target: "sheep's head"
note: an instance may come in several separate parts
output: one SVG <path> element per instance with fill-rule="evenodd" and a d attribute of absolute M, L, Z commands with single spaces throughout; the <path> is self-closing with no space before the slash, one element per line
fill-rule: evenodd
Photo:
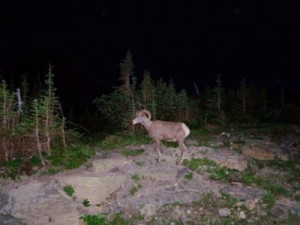
<path fill-rule="evenodd" d="M 151 119 L 151 113 L 147 110 L 139 110 L 141 111 L 137 111 L 136 116 L 133 120 L 132 123 L 133 121 L 133 125 L 140 123 L 144 122 L 142 121 L 147 121 Z"/>

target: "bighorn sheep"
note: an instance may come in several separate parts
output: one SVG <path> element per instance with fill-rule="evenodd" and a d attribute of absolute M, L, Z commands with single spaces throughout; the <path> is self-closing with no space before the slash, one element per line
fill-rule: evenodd
<path fill-rule="evenodd" d="M 185 138 L 190 134 L 190 130 L 184 123 L 178 122 L 169 122 L 157 120 L 155 121 L 151 121 L 151 113 L 147 110 L 141 110 L 136 112 L 136 116 L 133 120 L 133 125 L 138 124 L 138 123 L 142 124 L 147 131 L 150 137 L 155 143 L 155 148 L 158 153 L 158 163 L 161 159 L 160 142 L 163 141 L 169 141 L 176 142 L 179 144 L 181 151 L 181 157 L 177 164 L 181 164 L 183 161 L 186 149 L 184 142 Z"/>

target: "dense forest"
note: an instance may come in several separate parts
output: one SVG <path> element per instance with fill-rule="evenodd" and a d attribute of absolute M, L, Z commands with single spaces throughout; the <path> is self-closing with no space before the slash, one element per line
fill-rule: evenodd
<path fill-rule="evenodd" d="M 194 93 L 187 93 L 186 89 L 178 90 L 173 80 L 165 81 L 161 79 L 153 80 L 149 71 L 145 71 L 139 79 L 140 83 L 134 73 L 134 62 L 130 51 L 120 64 L 120 86 L 116 87 L 112 93 L 95 96 L 94 103 L 95 111 L 87 110 L 72 121 L 64 113 L 57 95 L 54 80 L 54 76 L 51 65 L 48 72 L 45 76 L 45 83 L 40 87 L 31 87 L 24 75 L 19 89 L 15 89 L 9 86 L 5 80 L 1 80 L 0 93 L 0 162 L 2 163 L 17 159 L 24 160 L 38 157 L 38 163 L 42 165 L 49 163 L 49 156 L 53 155 L 52 151 L 57 154 L 64 152 L 74 151 L 75 145 L 82 133 L 89 135 L 97 134 L 98 136 L 118 133 L 124 135 L 134 135 L 144 130 L 133 126 L 131 121 L 138 109 L 147 109 L 151 112 L 154 119 L 185 122 L 190 128 L 221 129 L 258 126 L 263 123 L 300 123 L 300 113 L 299 96 L 291 96 L 283 90 L 272 90 L 272 94 L 266 90 L 248 84 L 246 79 L 242 79 L 237 89 L 227 90 L 222 86 L 222 75 L 216 75 L 215 87 L 207 87 L 204 92 L 200 93 L 196 84 Z M 81 149 L 81 154 L 88 154 Z"/>
<path fill-rule="evenodd" d="M 101 128 L 109 132 L 131 131 L 134 134 L 134 129 L 131 125 L 131 119 L 134 117 L 136 110 L 143 108 L 147 109 L 152 112 L 153 119 L 176 121 L 182 121 L 186 123 L 191 127 L 213 127 L 218 128 L 248 126 L 254 126 L 263 123 L 299 123 L 300 119 L 299 96 L 293 96 L 283 90 L 273 90 L 270 94 L 266 88 L 259 88 L 248 84 L 245 78 L 241 80 L 239 86 L 231 90 L 226 90 L 222 85 L 222 76 L 217 73 L 214 87 L 207 87 L 203 93 L 200 93 L 196 84 L 194 84 L 195 88 L 194 93 L 187 93 L 186 89 L 177 90 L 175 84 L 172 79 L 167 82 L 161 79 L 157 80 L 153 80 L 149 71 L 145 71 L 141 78 L 139 84 L 134 74 L 134 63 L 129 51 L 126 57 L 120 64 L 121 73 L 120 78 L 122 84 L 111 93 L 107 95 L 102 95 L 93 101 L 96 105 L 103 124 Z M 89 115 L 84 115 L 81 122 L 88 121 Z"/>

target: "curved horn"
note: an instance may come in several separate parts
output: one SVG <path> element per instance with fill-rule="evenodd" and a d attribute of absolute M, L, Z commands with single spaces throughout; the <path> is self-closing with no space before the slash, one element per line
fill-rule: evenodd
<path fill-rule="evenodd" d="M 145 115 L 150 121 L 151 117 L 151 113 L 147 110 L 142 110 L 137 113 L 140 115 Z"/>

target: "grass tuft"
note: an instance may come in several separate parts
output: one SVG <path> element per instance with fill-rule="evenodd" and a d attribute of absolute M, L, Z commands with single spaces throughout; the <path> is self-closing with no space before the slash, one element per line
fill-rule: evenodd
<path fill-rule="evenodd" d="M 136 150 L 126 150 L 122 151 L 122 155 L 126 157 L 133 156 L 137 156 L 142 154 L 146 151 L 143 149 L 140 149 Z"/>

